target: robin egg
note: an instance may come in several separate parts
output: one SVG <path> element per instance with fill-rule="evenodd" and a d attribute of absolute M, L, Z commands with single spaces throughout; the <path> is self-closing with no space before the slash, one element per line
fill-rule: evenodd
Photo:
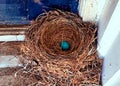
<path fill-rule="evenodd" d="M 64 51 L 66 51 L 70 49 L 70 43 L 66 41 L 61 41 L 60 44 L 61 49 Z"/>

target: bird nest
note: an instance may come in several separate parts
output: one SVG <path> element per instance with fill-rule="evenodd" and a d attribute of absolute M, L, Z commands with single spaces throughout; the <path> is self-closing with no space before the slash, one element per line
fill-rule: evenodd
<path fill-rule="evenodd" d="M 97 29 L 94 24 L 87 22 L 83 22 L 81 17 L 75 14 L 68 12 L 63 12 L 58 10 L 56 11 L 50 11 L 46 13 L 39 15 L 37 19 L 32 23 L 25 35 L 26 36 L 25 43 L 21 45 L 22 58 L 26 61 L 24 66 L 25 66 L 21 73 L 16 76 L 20 78 L 21 75 L 26 77 L 33 77 L 34 79 L 31 85 L 42 86 L 92 86 L 99 86 L 100 84 L 100 76 L 101 70 L 102 60 L 98 59 L 98 56 L 96 50 L 96 38 L 95 34 Z M 63 50 L 59 44 L 63 41 L 67 41 L 65 42 L 69 43 L 69 47 L 67 50 Z"/>

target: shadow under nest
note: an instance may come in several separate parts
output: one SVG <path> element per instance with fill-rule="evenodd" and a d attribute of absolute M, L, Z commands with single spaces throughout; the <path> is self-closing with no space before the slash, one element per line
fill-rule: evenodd
<path fill-rule="evenodd" d="M 96 28 L 94 24 L 87 22 L 83 22 L 81 17 L 75 14 L 68 12 L 63 12 L 59 10 L 51 11 L 39 15 L 37 19 L 33 22 L 26 33 L 26 38 L 25 43 L 21 45 L 21 52 L 22 56 L 21 58 L 24 62 L 24 68 L 20 70 L 20 71 L 16 73 L 18 81 L 19 82 L 21 82 L 22 86 L 27 86 L 25 85 L 34 86 L 92 86 L 96 85 L 98 86 L 101 84 L 100 81 L 100 77 L 102 62 L 102 60 L 98 59 L 98 57 L 96 49 L 96 44 L 95 42 L 97 37 L 95 36 L 97 28 Z M 61 40 L 62 42 L 63 40 L 67 41 L 70 45 L 70 46 L 69 50 L 65 51 L 61 49 L 60 44 Z M 28 84 L 27 80 L 28 81 L 30 82 Z"/>

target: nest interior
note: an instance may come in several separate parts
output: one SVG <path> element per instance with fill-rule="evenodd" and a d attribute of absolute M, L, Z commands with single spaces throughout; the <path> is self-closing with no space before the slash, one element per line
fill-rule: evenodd
<path fill-rule="evenodd" d="M 23 61 L 26 61 L 23 70 L 17 74 L 18 79 L 22 76 L 26 76 L 23 78 L 29 77 L 33 77 L 35 81 L 31 83 L 31 85 L 50 86 L 79 86 L 96 85 L 100 85 L 100 77 L 102 62 L 102 60 L 98 59 L 98 57 L 96 49 L 96 39 L 97 37 L 95 36 L 97 28 L 96 29 L 95 25 L 89 22 L 83 22 L 81 17 L 75 14 L 68 12 L 63 12 L 59 10 L 51 11 L 44 13 L 38 16 L 36 20 L 32 23 L 25 35 L 26 35 L 26 38 L 25 43 L 20 46 Z M 65 41 L 70 44 L 69 45 L 69 49 L 65 50 L 61 49 L 60 43 L 64 41 Z"/>

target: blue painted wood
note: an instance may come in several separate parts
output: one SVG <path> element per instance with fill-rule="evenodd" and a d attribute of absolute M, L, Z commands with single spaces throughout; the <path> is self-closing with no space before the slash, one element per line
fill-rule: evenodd
<path fill-rule="evenodd" d="M 27 9 L 26 0 L 0 0 L 0 24 L 25 24 L 29 22 L 27 18 L 28 13 L 26 9 Z"/>
<path fill-rule="evenodd" d="M 78 0 L 0 0 L 0 24 L 28 24 L 30 20 L 34 19 L 40 14 L 44 12 L 44 10 L 47 11 L 54 9 L 59 9 L 65 11 L 69 11 L 74 13 L 78 13 L 77 10 L 78 4 Z"/>
<path fill-rule="evenodd" d="M 77 10 L 78 4 L 78 0 L 40 0 L 40 4 L 39 2 L 37 3 L 36 4 L 35 0 L 29 0 L 28 4 L 29 14 L 28 12 L 30 21 L 31 19 L 35 19 L 36 17 L 37 16 L 41 13 L 45 11 L 43 10 L 47 11 L 57 8 L 55 9 L 59 9 L 65 11 L 69 11 L 74 13 L 78 13 L 78 8 Z"/>

